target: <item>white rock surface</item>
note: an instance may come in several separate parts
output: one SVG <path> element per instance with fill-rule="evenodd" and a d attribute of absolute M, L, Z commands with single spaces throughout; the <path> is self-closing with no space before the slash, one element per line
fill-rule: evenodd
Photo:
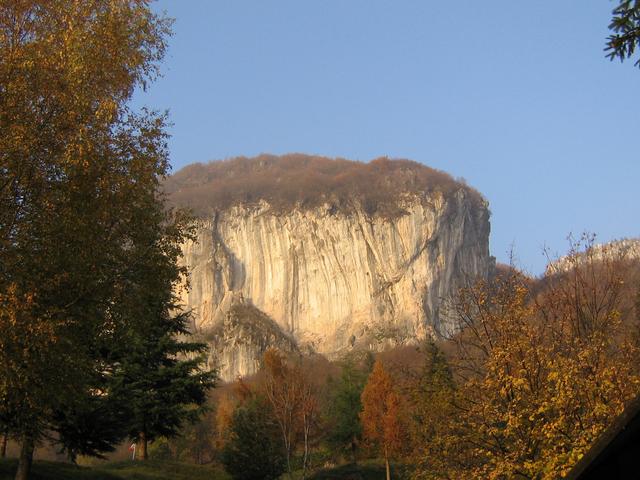
<path fill-rule="evenodd" d="M 489 213 L 486 207 L 470 200 L 462 187 L 448 200 L 437 192 L 429 198 L 407 198 L 403 204 L 405 214 L 396 218 L 368 217 L 356 201 L 349 213 L 334 213 L 328 207 L 309 210 L 297 208 L 287 212 L 277 212 L 264 202 L 257 206 L 235 206 L 201 222 L 196 241 L 184 244 L 184 260 L 190 271 L 190 290 L 184 294 L 183 303 L 194 312 L 194 330 L 208 336 L 225 337 L 225 342 L 213 341 L 214 359 L 226 380 L 252 373 L 257 367 L 257 360 L 268 345 L 264 341 L 253 350 L 243 343 L 242 352 L 230 352 L 235 341 L 222 331 L 233 305 L 244 304 L 255 306 L 278 324 L 284 338 L 294 339 L 298 347 L 334 356 L 357 345 L 377 349 L 385 344 L 411 342 L 429 335 L 451 333 L 454 324 L 440 313 L 441 299 L 448 296 L 465 277 L 486 276 L 491 263 L 488 249 Z"/>

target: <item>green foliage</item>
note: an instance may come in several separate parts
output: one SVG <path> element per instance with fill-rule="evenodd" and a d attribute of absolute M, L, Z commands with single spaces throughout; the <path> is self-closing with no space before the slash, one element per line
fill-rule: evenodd
<path fill-rule="evenodd" d="M 75 465 L 66 463 L 46 462 L 35 462 L 32 468 L 32 478 L 35 480 L 118 480 L 122 477 L 103 471 L 99 471 L 94 469 L 79 467 Z M 13 480 L 17 466 L 17 461 L 13 460 L 0 461 L 0 480 Z"/>
<path fill-rule="evenodd" d="M 163 438 L 157 439 L 151 447 L 155 449 L 156 444 L 160 441 L 167 445 L 170 449 L 169 455 L 164 457 L 156 457 L 152 451 L 151 458 L 161 458 L 172 459 L 183 462 L 191 462 L 197 464 L 203 464 L 208 463 L 216 459 L 218 454 L 215 444 L 216 436 L 215 413 L 214 407 L 209 402 L 206 406 L 207 410 L 196 422 L 183 425 L 179 434 L 168 441 Z"/>
<path fill-rule="evenodd" d="M 168 439 L 164 437 L 158 437 L 149 447 L 149 455 L 150 459 L 154 460 L 167 461 L 174 459 L 173 453 Z"/>
<path fill-rule="evenodd" d="M 206 349 L 206 345 L 181 339 L 188 333 L 187 324 L 188 316 L 183 314 L 172 317 L 166 304 L 159 317 L 147 319 L 133 334 L 130 342 L 126 344 L 126 350 L 111 381 L 115 395 L 125 400 L 130 417 L 128 421 L 128 433 L 131 438 L 136 438 L 143 433 L 143 440 L 152 441 L 159 436 L 170 437 L 177 435 L 184 422 L 195 422 L 204 411 L 203 407 L 207 398 L 207 392 L 214 384 L 216 376 L 214 372 L 203 370 L 202 365 L 204 358 L 202 354 Z"/>
<path fill-rule="evenodd" d="M 177 306 L 171 290 L 180 282 L 183 271 L 176 266 L 180 243 L 190 234 L 183 217 L 167 210 L 158 192 L 159 180 L 169 172 L 165 115 L 144 111 L 136 114 L 127 105 L 135 89 L 154 79 L 165 48 L 171 22 L 153 13 L 148 1 L 124 0 L 118 2 L 59 0 L 48 2 L 27 0 L 0 5 L 0 211 L 0 395 L 1 417 L 10 419 L 10 432 L 26 446 L 21 476 L 25 477 L 34 442 L 46 432 L 57 432 L 63 445 L 72 457 L 79 453 L 96 454 L 109 449 L 122 435 L 122 412 L 130 405 L 150 413 L 150 431 L 170 434 L 193 412 L 183 406 L 199 403 L 208 381 L 206 375 L 198 373 L 200 345 L 179 342 L 172 337 L 185 331 L 186 320 L 168 315 Z M 167 406 L 156 410 L 141 401 L 143 387 L 147 396 Z M 160 416 L 166 416 L 168 426 L 159 428 Z M 176 360 L 183 353 L 194 355 L 187 360 Z M 152 341 L 156 348 L 142 352 Z"/>
<path fill-rule="evenodd" d="M 110 332 L 102 332 L 97 354 L 104 367 L 102 371 L 96 373 L 96 393 L 88 394 L 54 411 L 53 429 L 58 433 L 59 442 L 72 459 L 78 454 L 99 456 L 103 452 L 108 451 L 127 434 L 134 439 L 141 435 L 144 440 L 141 452 L 144 457 L 147 441 L 152 441 L 158 436 L 170 437 L 176 435 L 185 421 L 195 421 L 202 410 L 208 389 L 214 385 L 215 373 L 201 370 L 206 345 L 200 343 L 187 341 L 189 314 L 173 314 L 178 308 L 176 293 L 183 270 L 177 266 L 181 243 L 189 234 L 189 217 L 164 213 L 156 206 L 157 224 L 148 224 L 137 232 L 139 236 L 129 249 L 129 253 L 136 259 L 136 265 L 120 280 L 118 302 L 112 306 L 110 314 L 114 322 Z"/>
<path fill-rule="evenodd" d="M 438 478 L 446 478 L 449 467 L 448 462 L 452 447 L 447 438 L 452 419 L 457 413 L 454 406 L 455 384 L 449 364 L 442 350 L 432 341 L 428 340 L 425 344 L 424 351 L 424 364 L 409 393 L 410 401 L 411 432 L 412 454 L 418 467 L 416 477 L 425 479 Z"/>
<path fill-rule="evenodd" d="M 608 52 L 606 56 L 612 60 L 617 58 L 622 61 L 632 57 L 640 43 L 640 0 L 620 0 L 619 4 L 612 12 L 613 16 L 609 28 L 614 33 L 607 38 L 607 45 L 605 50 Z M 640 58 L 635 62 L 635 66 L 640 67 Z"/>
<path fill-rule="evenodd" d="M 362 409 L 361 395 L 367 380 L 369 368 L 360 369 L 353 357 L 348 357 L 342 364 L 340 377 L 329 386 L 330 392 L 329 420 L 330 430 L 327 440 L 337 451 L 342 453 L 348 451 L 355 462 L 356 450 L 362 436 L 362 426 L 359 415 Z"/>
<path fill-rule="evenodd" d="M 237 408 L 233 415 L 229 440 L 225 445 L 222 455 L 222 461 L 227 472 L 236 480 L 268 480 L 278 478 L 286 469 L 286 455 L 280 436 L 280 432 L 266 401 L 257 396 L 249 400 L 243 405 Z"/>
<path fill-rule="evenodd" d="M 452 373 L 444 353 L 432 340 L 426 340 L 424 350 L 425 362 L 415 385 L 411 392 L 412 413 L 417 435 L 420 439 L 416 443 L 428 442 L 433 435 L 438 423 L 438 416 L 450 410 L 455 386 Z"/>
<path fill-rule="evenodd" d="M 52 417 L 52 424 L 57 436 L 55 440 L 72 461 L 79 455 L 103 458 L 103 454 L 114 451 L 116 445 L 125 438 L 128 419 L 126 399 L 117 397 L 113 395 L 98 395 L 88 394 L 55 410 Z"/>

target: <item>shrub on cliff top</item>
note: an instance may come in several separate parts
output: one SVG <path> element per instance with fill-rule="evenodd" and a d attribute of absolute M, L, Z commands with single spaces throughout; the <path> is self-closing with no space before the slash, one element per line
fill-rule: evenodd
<path fill-rule="evenodd" d="M 464 189 L 475 204 L 483 204 L 482 196 L 475 190 L 455 180 L 448 174 L 409 160 L 392 160 L 384 157 L 373 160 L 369 163 L 298 154 L 291 154 L 282 156 L 264 155 L 253 158 L 240 157 L 228 160 L 211 162 L 207 164 L 198 163 L 187 166 L 168 178 L 165 183 L 165 189 L 175 205 L 191 207 L 198 214 L 202 215 L 238 204 L 255 204 L 264 199 L 275 209 L 286 210 L 296 206 L 307 210 L 327 203 L 335 211 L 347 211 L 353 199 L 358 201 L 369 215 L 378 214 L 386 216 L 396 216 L 402 213 L 400 201 L 403 194 L 416 195 L 426 199 L 429 193 L 438 191 L 448 197 L 460 189 Z"/>

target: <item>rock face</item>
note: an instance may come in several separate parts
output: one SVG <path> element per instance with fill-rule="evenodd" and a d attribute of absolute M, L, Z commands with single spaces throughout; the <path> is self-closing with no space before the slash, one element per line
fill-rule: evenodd
<path fill-rule="evenodd" d="M 434 191 L 421 195 L 399 193 L 395 203 L 400 213 L 389 216 L 366 212 L 363 199 L 352 198 L 338 210 L 329 203 L 308 208 L 297 205 L 288 209 L 274 208 L 270 202 L 240 203 L 220 209 L 214 208 L 200 220 L 196 240 L 184 244 L 184 261 L 190 272 L 190 290 L 184 294 L 183 303 L 194 312 L 194 329 L 212 342 L 212 360 L 226 380 L 253 373 L 264 350 L 270 346 L 291 350 L 315 351 L 333 357 L 353 348 L 379 349 L 386 345 L 414 342 L 428 335 L 451 334 L 454 325 L 441 310 L 441 302 L 467 277 L 486 276 L 491 265 L 488 247 L 489 213 L 486 204 L 464 185 L 446 194 Z"/>
<path fill-rule="evenodd" d="M 222 320 L 214 323 L 210 327 L 206 328 L 204 337 L 210 346 L 209 366 L 218 369 L 221 377 L 225 380 L 232 380 L 239 376 L 255 372 L 260 356 L 269 348 L 276 348 L 282 351 L 294 352 L 298 350 L 295 340 L 291 337 L 284 334 L 277 324 L 265 314 L 253 306 L 237 299 L 224 314 Z"/>

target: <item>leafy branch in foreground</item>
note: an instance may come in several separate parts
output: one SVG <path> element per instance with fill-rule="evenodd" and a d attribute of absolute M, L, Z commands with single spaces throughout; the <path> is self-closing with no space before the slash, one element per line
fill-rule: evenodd
<path fill-rule="evenodd" d="M 632 57 L 640 43 L 640 0 L 622 0 L 618 6 L 612 11 L 613 16 L 608 28 L 614 33 L 607 38 L 607 42 L 605 50 L 607 52 L 606 56 L 611 60 L 618 58 L 622 61 Z M 640 58 L 635 62 L 635 66 L 640 67 Z"/>

